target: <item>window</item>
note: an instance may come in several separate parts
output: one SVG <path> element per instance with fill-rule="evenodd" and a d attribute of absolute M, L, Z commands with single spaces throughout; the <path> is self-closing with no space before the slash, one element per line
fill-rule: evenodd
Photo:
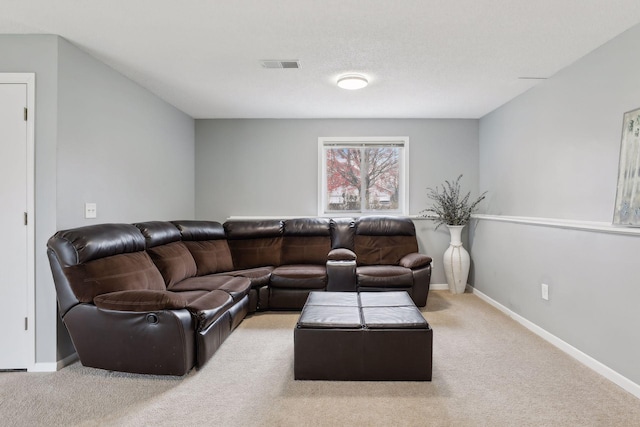
<path fill-rule="evenodd" d="M 408 203 L 406 192 L 408 185 L 408 177 L 406 161 L 408 154 L 408 137 L 360 138 L 319 138 L 320 179 L 319 184 L 319 215 L 323 214 L 386 213 L 406 214 Z"/>

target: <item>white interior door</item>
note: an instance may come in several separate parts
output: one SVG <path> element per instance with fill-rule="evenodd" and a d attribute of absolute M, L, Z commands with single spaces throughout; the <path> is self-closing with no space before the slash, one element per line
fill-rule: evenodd
<path fill-rule="evenodd" d="M 0 224 L 3 224 L 3 242 L 0 246 L 0 299 L 2 306 L 0 313 L 0 332 L 1 338 L 0 369 L 28 369 L 33 363 L 33 335 L 29 329 L 34 325 L 29 325 L 30 315 L 30 281 L 32 277 L 30 261 L 32 247 L 29 243 L 30 236 L 28 224 L 29 203 L 31 179 L 28 178 L 30 152 L 27 121 L 25 110 L 28 104 L 28 88 L 26 83 L 4 83 L 0 73 Z"/>

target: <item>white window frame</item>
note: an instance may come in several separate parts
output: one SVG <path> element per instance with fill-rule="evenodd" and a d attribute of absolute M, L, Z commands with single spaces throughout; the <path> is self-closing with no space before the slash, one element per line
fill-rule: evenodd
<path fill-rule="evenodd" d="M 402 137 L 318 137 L 318 216 L 347 216 L 351 217 L 370 214 L 408 215 L 409 209 L 409 137 L 404 136 Z M 336 146 L 354 147 L 381 146 L 402 146 L 403 149 L 400 158 L 400 176 L 401 178 L 399 196 L 399 209 L 395 210 L 370 210 L 348 211 L 325 211 L 326 202 L 327 186 L 326 155 L 327 149 Z"/>

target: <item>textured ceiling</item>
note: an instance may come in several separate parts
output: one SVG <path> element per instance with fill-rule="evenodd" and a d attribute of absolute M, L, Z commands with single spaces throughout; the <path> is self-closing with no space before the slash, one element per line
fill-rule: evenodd
<path fill-rule="evenodd" d="M 55 0 L 0 0 L 0 34 L 58 34 L 195 118 L 479 118 L 540 82 L 519 77 L 548 77 L 640 22 L 640 1 L 636 0 L 323 0 Z M 367 75 L 371 84 L 361 91 L 346 91 L 334 85 L 338 76 L 351 71 Z M 301 69 L 263 69 L 259 62 L 266 59 L 300 60 Z"/>

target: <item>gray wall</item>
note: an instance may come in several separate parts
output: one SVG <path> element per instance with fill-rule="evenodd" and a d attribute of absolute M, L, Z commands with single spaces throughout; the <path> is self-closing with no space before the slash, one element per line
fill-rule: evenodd
<path fill-rule="evenodd" d="M 57 202 L 58 210 L 57 227 L 62 229 L 96 223 L 183 219 L 194 218 L 194 120 L 148 91 L 64 40 L 60 38 L 58 74 L 58 147 Z M 84 219 L 84 202 L 97 202 L 98 219 Z"/>
<path fill-rule="evenodd" d="M 53 363 L 72 353 L 73 349 L 57 313 L 54 287 L 45 250 L 47 240 L 56 230 L 101 222 L 129 222 L 158 219 L 194 218 L 194 122 L 191 118 L 57 36 L 0 36 L 0 72 L 36 72 L 36 118 L 35 141 L 36 171 L 36 363 Z M 85 201 L 98 203 L 98 219 L 88 220 L 83 219 L 83 205 Z"/>
<path fill-rule="evenodd" d="M 488 214 L 605 222 L 610 222 L 613 216 L 623 112 L 640 107 L 640 57 L 634 55 L 640 35 L 640 26 L 636 26 L 541 84 L 480 120 L 480 188 L 489 191 L 487 210 Z M 635 326 L 640 324 L 639 292 L 636 257 L 640 250 L 640 236 L 622 235 L 480 220 L 474 231 L 471 254 L 475 262 L 475 287 L 500 303 L 635 382 L 640 384 L 640 337 Z M 550 301 L 540 299 L 540 284 L 544 282 L 550 285 Z"/>
<path fill-rule="evenodd" d="M 463 180 L 467 190 L 477 194 L 478 160 L 478 120 L 343 120 L 321 119 L 313 120 L 213 119 L 209 120 L 196 120 L 196 214 L 197 218 L 223 221 L 230 216 L 317 216 L 318 184 L 318 137 L 367 136 L 409 136 L 410 214 L 415 215 L 430 205 L 426 195 L 426 188 L 438 185 L 447 179 L 454 179 L 460 174 L 464 174 Z M 415 220 L 421 251 L 432 256 L 435 262 L 432 283 L 446 283 L 440 261 L 449 241 L 448 231 L 443 227 L 434 233 L 432 221 Z"/>

